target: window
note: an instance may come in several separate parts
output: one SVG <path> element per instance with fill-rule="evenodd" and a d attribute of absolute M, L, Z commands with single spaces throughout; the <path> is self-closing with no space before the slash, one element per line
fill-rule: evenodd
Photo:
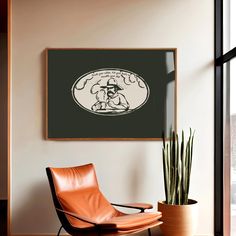
<path fill-rule="evenodd" d="M 236 16 L 232 13 L 236 11 L 236 0 L 215 0 L 215 235 L 219 236 L 223 235 L 236 236 L 236 170 L 236 57 L 236 25 Z"/>

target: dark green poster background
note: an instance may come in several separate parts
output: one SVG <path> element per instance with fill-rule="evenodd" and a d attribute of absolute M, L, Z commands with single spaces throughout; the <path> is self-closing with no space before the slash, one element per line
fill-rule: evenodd
<path fill-rule="evenodd" d="M 162 133 L 165 129 L 166 115 L 167 82 L 175 79 L 175 73 L 167 73 L 166 58 L 166 52 L 176 52 L 173 50 L 110 50 L 66 49 L 50 49 L 47 51 L 48 63 L 48 85 L 48 138 L 139 138 L 161 138 Z M 76 80 L 81 76 L 91 71 L 97 70 L 102 68 L 118 68 L 130 71 L 135 73 L 142 77 L 148 85 L 150 90 L 150 94 L 146 103 L 139 109 L 133 112 L 127 114 L 115 116 L 102 116 L 87 111 L 77 105 L 72 96 L 71 89 Z"/>

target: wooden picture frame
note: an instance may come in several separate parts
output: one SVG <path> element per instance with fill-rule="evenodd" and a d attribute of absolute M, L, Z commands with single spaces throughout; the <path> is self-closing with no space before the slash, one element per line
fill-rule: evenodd
<path fill-rule="evenodd" d="M 47 48 L 46 54 L 46 139 L 51 140 L 160 140 L 164 131 L 167 135 L 170 129 L 176 129 L 176 96 L 177 92 L 176 65 L 176 49 L 172 48 L 158 49 L 160 48 L 140 49 L 109 49 L 65 48 Z"/>

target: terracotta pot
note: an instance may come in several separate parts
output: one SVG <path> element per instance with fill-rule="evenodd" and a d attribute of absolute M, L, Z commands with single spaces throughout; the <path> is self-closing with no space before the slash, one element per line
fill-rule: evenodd
<path fill-rule="evenodd" d="M 171 205 L 167 204 L 166 205 L 164 201 L 159 201 L 158 204 L 158 211 L 162 212 L 162 216 L 161 221 L 163 221 L 163 223 L 160 227 L 162 232 L 164 236 L 191 236 L 195 234 L 197 224 L 198 216 L 198 206 L 197 201 L 189 199 L 189 204 L 187 205 Z"/>

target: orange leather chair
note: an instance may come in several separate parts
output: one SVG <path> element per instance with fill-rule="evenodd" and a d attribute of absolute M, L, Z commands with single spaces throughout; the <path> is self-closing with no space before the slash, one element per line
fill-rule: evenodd
<path fill-rule="evenodd" d="M 70 234 L 74 236 L 115 235 L 119 235 L 135 233 L 145 230 L 148 230 L 148 234 L 151 235 L 150 228 L 154 227 L 163 223 L 159 220 L 162 215 L 160 212 L 143 212 L 147 209 L 151 209 L 153 205 L 140 203 L 128 204 L 110 204 L 100 191 L 97 180 L 93 164 L 89 164 L 81 166 L 68 168 L 46 168 L 53 199 L 57 214 L 62 225 L 59 230 L 57 235 L 59 235 L 62 228 L 63 228 Z M 114 206 L 139 209 L 140 213 L 128 214 L 124 213 L 118 210 Z"/>

